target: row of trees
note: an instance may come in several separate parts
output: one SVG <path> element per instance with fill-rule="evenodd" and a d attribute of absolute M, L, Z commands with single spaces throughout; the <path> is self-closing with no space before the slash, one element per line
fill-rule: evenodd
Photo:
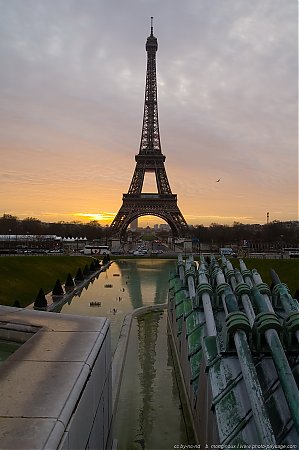
<path fill-rule="evenodd" d="M 30 217 L 21 220 L 14 216 L 5 213 L 0 219 L 0 234 L 14 234 L 51 235 L 55 235 L 65 237 L 85 237 L 90 240 L 97 239 L 102 239 L 106 236 L 108 227 L 102 227 L 96 220 L 85 224 L 79 222 L 71 223 L 65 222 L 45 223 L 36 218 Z"/>
<path fill-rule="evenodd" d="M 241 245 L 245 240 L 249 243 L 264 243 L 288 246 L 299 246 L 299 222 L 282 222 L 274 221 L 263 225 L 256 224 L 252 225 L 235 222 L 230 226 L 213 223 L 209 226 L 198 225 L 190 227 L 191 237 L 201 243 L 213 244 L 221 246 L 232 244 Z M 97 221 L 92 221 L 86 224 L 78 222 L 72 223 L 63 222 L 51 223 L 45 223 L 36 218 L 30 217 L 21 220 L 14 216 L 5 213 L 0 219 L 0 234 L 53 234 L 64 237 L 85 237 L 90 240 L 95 239 L 106 239 L 109 235 L 109 226 L 102 227 Z M 167 239 L 170 232 L 163 230 L 159 230 L 156 234 L 158 238 Z M 141 231 L 134 233 L 128 229 L 127 235 L 138 237 L 142 235 Z"/>
<path fill-rule="evenodd" d="M 236 222 L 231 226 L 216 224 L 214 223 L 207 227 L 200 225 L 192 227 L 192 235 L 200 240 L 198 242 L 207 243 L 214 243 L 220 246 L 228 244 L 242 245 L 246 242 L 252 246 L 257 246 L 259 243 L 272 244 L 276 247 L 285 246 L 299 246 L 299 222 L 282 222 L 274 221 L 264 225 L 256 224 L 253 225 Z"/>

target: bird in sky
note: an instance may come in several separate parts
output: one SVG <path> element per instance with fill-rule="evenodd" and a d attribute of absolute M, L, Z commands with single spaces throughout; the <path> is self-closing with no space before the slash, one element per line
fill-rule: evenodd
<path fill-rule="evenodd" d="M 217 183 L 220 182 L 221 178 L 217 179 L 219 180 L 216 180 Z"/>

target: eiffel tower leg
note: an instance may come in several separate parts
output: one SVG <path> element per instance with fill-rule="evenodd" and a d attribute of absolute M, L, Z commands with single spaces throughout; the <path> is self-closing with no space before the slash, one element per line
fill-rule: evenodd
<path fill-rule="evenodd" d="M 172 210 L 170 211 L 164 210 L 163 213 L 158 216 L 162 218 L 168 223 L 172 231 L 174 237 L 184 237 L 189 235 L 189 228 L 181 212 L 177 206 L 176 208 L 172 208 Z"/>
<path fill-rule="evenodd" d="M 134 210 L 133 212 L 129 207 L 124 204 L 123 204 L 118 212 L 111 225 L 110 226 L 109 233 L 111 236 L 118 237 L 119 239 L 123 238 L 124 235 L 126 230 L 129 225 L 134 219 L 138 217 L 138 214 L 134 214 Z"/>

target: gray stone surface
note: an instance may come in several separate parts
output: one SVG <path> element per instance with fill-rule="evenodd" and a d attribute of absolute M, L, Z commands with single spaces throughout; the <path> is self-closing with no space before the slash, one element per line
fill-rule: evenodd
<path fill-rule="evenodd" d="M 3 322 L 7 321 L 8 322 L 22 323 L 33 326 L 39 326 L 48 331 L 99 331 L 100 328 L 104 326 L 107 320 L 106 318 L 94 317 L 86 316 L 66 315 L 26 309 L 21 309 L 10 307 L 0 306 L 0 321 Z"/>
<path fill-rule="evenodd" d="M 53 449 L 53 440 L 59 439 L 63 432 L 64 426 L 56 420 L 49 418 L 44 419 L 42 418 L 0 418 L 0 427 L 1 433 L 0 437 L 1 447 L 2 450 L 28 450 Z"/>
<path fill-rule="evenodd" d="M 85 362 L 94 346 L 99 348 L 103 341 L 103 336 L 97 332 L 94 331 L 90 332 L 82 331 L 78 332 L 46 331 L 41 330 L 26 342 L 22 347 L 22 352 L 17 352 L 11 356 L 11 360 L 18 360 L 20 359 L 30 361 L 54 361 Z"/>
<path fill-rule="evenodd" d="M 0 366 L 0 449 L 16 449 L 29 450 L 49 448 L 72 448 L 75 439 L 80 438 L 80 445 L 86 446 L 89 438 L 94 435 L 93 424 L 101 399 L 105 397 L 105 406 L 107 413 L 104 419 L 106 423 L 110 423 L 109 405 L 111 401 L 108 382 L 111 377 L 111 361 L 109 321 L 105 318 L 74 316 L 20 309 L 0 306 L 0 325 L 19 324 L 35 326 L 39 330 Z M 101 442 L 107 439 L 108 430 L 105 436 L 101 436 Z"/>

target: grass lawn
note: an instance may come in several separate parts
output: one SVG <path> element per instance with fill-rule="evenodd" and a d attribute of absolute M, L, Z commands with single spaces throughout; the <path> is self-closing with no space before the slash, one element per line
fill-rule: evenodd
<path fill-rule="evenodd" d="M 69 272 L 74 276 L 79 268 L 83 269 L 86 264 L 90 265 L 92 259 L 87 256 L 4 256 L 0 258 L 0 304 L 12 306 L 17 299 L 22 307 L 24 307 L 34 302 L 34 301 L 41 286 L 46 293 L 52 290 L 57 279 L 64 283 Z M 243 258 L 248 269 L 257 269 L 265 283 L 271 285 L 270 269 L 273 268 L 277 273 L 281 281 L 287 284 L 290 290 L 292 296 L 299 287 L 299 259 L 282 260 L 278 259 L 273 260 L 267 259 L 257 259 Z M 239 264 L 237 259 L 232 259 L 233 266 L 239 269 Z"/>
<path fill-rule="evenodd" d="M 92 259 L 87 256 L 4 256 L 0 258 L 0 304 L 12 306 L 17 299 L 22 307 L 24 307 L 34 302 L 40 288 L 43 288 L 46 294 L 52 290 L 57 279 L 64 283 L 69 272 L 74 276 L 80 266 L 82 270 L 86 264 L 90 265 Z"/>

